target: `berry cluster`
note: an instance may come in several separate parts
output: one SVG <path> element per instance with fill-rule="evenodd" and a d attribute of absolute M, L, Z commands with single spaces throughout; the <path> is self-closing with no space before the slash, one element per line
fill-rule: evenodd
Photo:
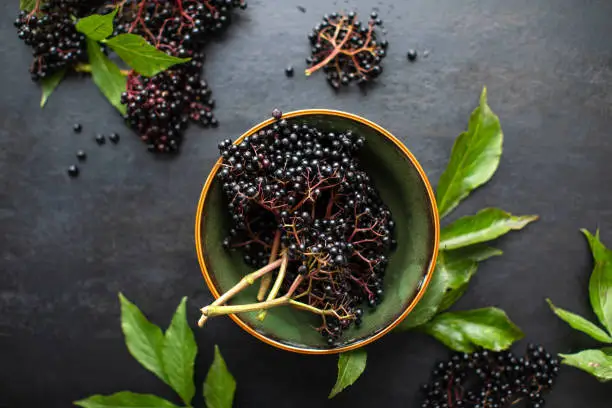
<path fill-rule="evenodd" d="M 382 201 L 368 174 L 361 168 L 356 154 L 364 144 L 364 138 L 350 132 L 330 132 L 293 120 L 281 119 L 270 126 L 246 138 L 238 145 L 226 140 L 218 144 L 224 164 L 218 175 L 227 198 L 231 221 L 229 235 L 223 245 L 230 250 L 241 250 L 245 262 L 254 268 L 267 265 L 277 252 L 288 255 L 287 279 L 282 284 L 287 290 L 299 275 L 303 278 L 294 298 L 303 298 L 305 303 L 324 312 L 322 326 L 318 329 L 331 345 L 336 343 L 341 333 L 353 323 L 360 325 L 363 314 L 363 302 L 374 308 L 383 298 L 383 283 L 388 253 L 394 248 L 393 231 L 394 224 L 390 211 Z M 275 118 L 281 114 L 275 111 Z"/>
<path fill-rule="evenodd" d="M 85 37 L 76 31 L 72 16 L 81 16 L 95 9 L 99 2 L 68 0 L 51 0 L 42 5 L 38 4 L 32 12 L 21 11 L 14 24 L 18 31 L 19 38 L 32 48 L 34 59 L 30 68 L 32 80 L 37 81 L 45 78 L 63 69 L 72 67 L 78 63 L 87 61 Z"/>
<path fill-rule="evenodd" d="M 543 394 L 553 388 L 559 369 L 559 362 L 541 346 L 529 345 L 525 357 L 517 357 L 511 352 L 495 352 L 483 351 L 470 354 L 456 354 L 447 362 L 438 363 L 431 376 L 431 383 L 422 386 L 423 397 L 422 408 L 452 408 L 459 407 L 482 408 L 508 408 L 522 401 L 532 408 L 540 408 L 544 406 Z"/>
<path fill-rule="evenodd" d="M 326 74 L 328 83 L 336 90 L 343 85 L 348 85 L 355 80 L 360 86 L 379 76 L 382 72 L 381 60 L 385 57 L 388 43 L 385 39 L 379 41 L 375 27 L 382 25 L 382 21 L 378 18 L 377 12 L 373 12 L 367 25 L 362 25 L 353 11 L 345 15 L 335 13 L 323 16 L 323 21 L 315 26 L 312 32 L 308 37 L 311 44 L 311 57 L 306 60 L 309 67 L 306 71 L 307 76 L 322 68 Z"/>
<path fill-rule="evenodd" d="M 129 33 L 139 34 L 158 49 L 176 57 L 191 58 L 191 62 L 174 67 L 151 78 L 147 78 L 134 73 L 129 76 L 127 88 L 122 100 L 127 106 L 126 118 L 131 127 L 137 130 L 142 140 L 147 144 L 150 151 L 161 152 L 173 152 L 178 149 L 184 132 L 190 119 L 204 126 L 216 126 L 218 123 L 212 112 L 214 102 L 207 84 L 201 75 L 204 59 L 203 47 L 213 35 L 224 29 L 230 24 L 232 8 L 246 8 L 246 2 L 239 0 L 177 0 L 162 2 L 155 0 L 128 0 L 124 5 L 118 17 L 114 35 Z"/>

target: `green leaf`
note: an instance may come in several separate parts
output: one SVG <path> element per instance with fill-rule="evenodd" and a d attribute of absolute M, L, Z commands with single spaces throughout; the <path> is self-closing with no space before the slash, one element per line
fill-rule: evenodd
<path fill-rule="evenodd" d="M 36 6 L 37 0 L 20 0 L 20 10 L 28 11 L 29 12 L 33 10 Z M 41 5 L 45 3 L 45 1 L 41 1 L 40 4 Z"/>
<path fill-rule="evenodd" d="M 464 352 L 472 352 L 481 347 L 490 350 L 499 351 L 507 349 L 516 341 L 524 337 L 520 329 L 512 323 L 504 311 L 491 307 L 476 310 L 444 313 L 437 316 L 430 322 L 422 327 L 423 331 L 431 335 L 453 350 Z"/>
<path fill-rule="evenodd" d="M 578 315 L 557 307 L 548 299 L 546 299 L 552 311 L 560 318 L 567 323 L 573 328 L 580 331 L 601 342 L 608 343 L 612 343 L 612 338 L 603 330 L 589 321 Z"/>
<path fill-rule="evenodd" d="M 96 41 L 101 41 L 110 36 L 113 32 L 113 22 L 119 8 L 115 8 L 112 12 L 106 15 L 94 14 L 79 20 L 76 25 L 76 30 L 87 36 L 90 39 Z"/>
<path fill-rule="evenodd" d="M 414 308 L 402 322 L 398 325 L 396 330 L 401 331 L 410 330 L 428 322 L 435 316 L 437 312 L 448 287 L 450 279 L 449 273 L 446 269 L 442 253 L 439 253 L 438 260 L 433 275 L 424 295 Z"/>
<path fill-rule="evenodd" d="M 468 247 L 447 251 L 444 252 L 450 257 L 456 259 L 462 258 L 471 260 L 477 262 L 481 262 L 493 257 L 502 255 L 503 251 L 499 250 L 499 249 L 480 244 L 476 244 Z"/>
<path fill-rule="evenodd" d="M 205 379 L 203 392 L 207 408 L 231 408 L 233 403 L 234 395 L 236 387 L 236 381 L 228 370 L 224 360 L 217 345 L 215 345 L 215 356 L 212 364 Z"/>
<path fill-rule="evenodd" d="M 589 294 L 592 307 L 602 325 L 612 334 L 612 252 L 600 241 L 598 230 L 594 236 L 584 229 L 582 231 L 585 235 L 590 245 L 595 264 L 589 283 Z"/>
<path fill-rule="evenodd" d="M 489 241 L 497 238 L 507 233 L 512 230 L 519 230 L 525 227 L 529 223 L 538 219 L 538 216 L 533 215 L 527 216 L 514 216 L 502 210 L 495 208 L 488 208 L 480 211 L 475 215 L 463 217 L 454 222 L 441 230 L 440 243 L 440 247 L 445 250 L 451 250 Z"/>
<path fill-rule="evenodd" d="M 126 91 L 127 83 L 127 79 L 121 73 L 120 69 L 109 59 L 102 52 L 98 43 L 89 39 L 87 41 L 87 48 L 92 71 L 92 77 L 97 86 L 110 102 L 122 115 L 126 115 L 126 106 L 121 103 L 121 94 Z"/>
<path fill-rule="evenodd" d="M 363 349 L 359 349 L 345 353 L 340 353 L 338 361 L 338 375 L 336 383 L 330 393 L 328 397 L 330 399 L 334 397 L 347 387 L 352 385 L 361 375 L 365 371 L 367 360 L 367 352 Z"/>
<path fill-rule="evenodd" d="M 439 306 L 439 312 L 447 309 L 461 297 L 465 291 L 471 279 L 477 270 L 478 263 L 472 259 L 459 256 L 461 254 L 445 253 L 444 258 L 445 265 L 449 278 L 446 292 Z"/>
<path fill-rule="evenodd" d="M 43 108 L 51 94 L 52 94 L 64 77 L 66 73 L 66 69 L 63 69 L 50 76 L 43 79 L 41 83 L 42 89 L 42 96 L 40 104 L 40 107 Z"/>
<path fill-rule="evenodd" d="M 171 323 L 165 334 L 162 352 L 163 367 L 168 379 L 169 384 L 180 396 L 186 405 L 190 405 L 192 399 L 195 393 L 195 386 L 193 381 L 194 371 L 194 365 L 197 352 L 197 345 L 192 331 L 188 324 L 186 314 L 186 304 L 187 298 L 184 296 L 174 315 Z"/>
<path fill-rule="evenodd" d="M 502 151 L 503 134 L 498 117 L 493 113 L 487 104 L 487 95 L 486 88 L 483 89 L 480 99 L 480 105 L 471 114 L 467 131 L 462 133 L 455 141 L 447 168 L 441 176 L 437 188 L 436 199 L 441 218 L 448 214 L 473 190 L 487 182 L 494 174 L 499 164 Z"/>
<path fill-rule="evenodd" d="M 174 65 L 184 63 L 190 61 L 190 58 L 179 58 L 168 55 L 151 45 L 141 36 L 129 33 L 125 33 L 106 40 L 105 43 L 109 46 L 132 68 L 140 74 L 146 76 L 153 76 L 169 68 Z"/>
<path fill-rule="evenodd" d="M 424 296 L 413 310 L 396 329 L 400 331 L 410 330 L 428 322 L 440 311 L 446 310 L 460 298 L 466 290 L 470 280 L 477 270 L 477 262 L 483 261 L 491 257 L 500 255 L 504 252 L 497 249 L 482 245 L 475 245 L 468 247 L 450 251 L 440 251 L 434 274 Z"/>
<path fill-rule="evenodd" d="M 571 366 L 578 368 L 596 377 L 602 382 L 612 380 L 612 353 L 608 350 L 603 349 L 601 350 L 589 349 L 591 350 L 585 350 L 575 354 L 559 354 L 562 358 L 562 363 Z"/>
<path fill-rule="evenodd" d="M 121 326 L 124 334 L 127 347 L 131 354 L 139 363 L 152 372 L 165 382 L 168 383 L 163 367 L 162 354 L 162 349 L 164 342 L 164 337 L 160 328 L 154 324 L 150 323 L 138 308 L 120 293 L 119 296 L 121 304 Z"/>
<path fill-rule="evenodd" d="M 100 395 L 94 395 L 86 399 L 74 402 L 75 405 L 85 408 L 179 408 L 174 404 L 166 400 L 151 394 L 139 394 L 127 391 L 123 391 L 108 396 Z"/>

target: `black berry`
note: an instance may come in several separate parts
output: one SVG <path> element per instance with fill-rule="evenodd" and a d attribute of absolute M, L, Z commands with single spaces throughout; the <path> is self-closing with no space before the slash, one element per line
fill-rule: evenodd
<path fill-rule="evenodd" d="M 285 68 L 285 73 L 287 77 L 293 77 L 294 73 L 294 68 L 290 65 Z"/>
<path fill-rule="evenodd" d="M 72 165 L 68 167 L 67 172 L 70 177 L 77 177 L 79 174 L 79 169 L 76 165 Z"/>
<path fill-rule="evenodd" d="M 408 60 L 413 61 L 415 61 L 417 58 L 417 51 L 413 49 L 411 49 L 407 52 L 407 56 Z"/>
<path fill-rule="evenodd" d="M 75 133 L 80 133 L 82 130 L 82 125 L 78 123 L 77 123 L 73 125 L 73 129 Z"/>
<path fill-rule="evenodd" d="M 105 140 L 105 136 L 101 134 L 97 134 L 95 137 L 95 141 L 96 141 L 98 145 L 102 145 L 105 144 L 106 138 Z"/>
<path fill-rule="evenodd" d="M 116 133 L 112 133 L 109 135 L 109 139 L 113 144 L 117 144 L 119 142 L 120 138 L 120 136 Z"/>
<path fill-rule="evenodd" d="M 79 150 L 78 152 L 77 150 L 76 156 L 80 162 L 86 160 L 87 156 L 85 152 L 83 150 Z"/>

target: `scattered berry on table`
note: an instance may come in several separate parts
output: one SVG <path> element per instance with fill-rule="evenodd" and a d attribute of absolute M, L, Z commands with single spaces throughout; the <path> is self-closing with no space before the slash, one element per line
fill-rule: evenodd
<path fill-rule="evenodd" d="M 412 61 L 412 62 L 416 60 L 417 58 L 417 52 L 415 49 L 411 49 L 407 52 L 407 56 L 408 60 Z"/>
<path fill-rule="evenodd" d="M 78 151 L 77 151 L 76 155 L 79 161 L 82 161 L 86 160 L 87 156 L 85 152 L 86 151 L 80 150 Z"/>
<path fill-rule="evenodd" d="M 82 125 L 78 123 L 77 123 L 73 125 L 73 129 L 75 133 L 80 133 L 82 130 Z"/>
<path fill-rule="evenodd" d="M 70 177 L 77 177 L 79 174 L 79 169 L 76 165 L 72 165 L 68 167 L 67 172 Z"/>
<path fill-rule="evenodd" d="M 108 138 L 113 144 L 117 144 L 119 142 L 120 138 L 120 137 L 116 132 L 115 134 L 114 132 L 110 134 Z"/>
<path fill-rule="evenodd" d="M 290 65 L 285 68 L 285 73 L 287 77 L 293 77 L 294 73 L 294 69 L 293 66 Z"/>
<path fill-rule="evenodd" d="M 102 134 L 98 134 L 95 136 L 95 140 L 98 145 L 104 145 L 106 140 L 104 135 Z"/>

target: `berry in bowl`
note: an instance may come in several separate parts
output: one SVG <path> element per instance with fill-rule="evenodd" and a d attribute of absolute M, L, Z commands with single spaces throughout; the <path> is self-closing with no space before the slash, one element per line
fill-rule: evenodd
<path fill-rule="evenodd" d="M 212 316 L 228 315 L 245 330 L 261 340 L 285 350 L 310 354 L 328 354 L 352 350 L 374 341 L 390 331 L 406 317 L 422 297 L 434 270 L 439 238 L 439 222 L 433 191 L 419 163 L 401 142 L 381 127 L 357 115 L 331 110 L 305 110 L 282 114 L 275 109 L 273 117 L 252 128 L 233 143 L 228 139 L 219 144 L 221 156 L 203 187 L 196 215 L 196 248 L 203 275 L 216 300 L 201 309 L 200 327 Z"/>

